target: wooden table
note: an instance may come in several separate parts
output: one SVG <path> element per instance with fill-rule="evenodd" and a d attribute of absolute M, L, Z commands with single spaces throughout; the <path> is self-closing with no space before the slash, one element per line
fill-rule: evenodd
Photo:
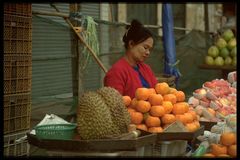
<path fill-rule="evenodd" d="M 199 66 L 200 69 L 215 70 L 221 70 L 222 74 L 222 78 L 226 80 L 227 80 L 228 73 L 234 71 L 236 71 L 236 66 L 230 65 L 219 66 L 213 65 L 202 64 L 200 65 Z"/>

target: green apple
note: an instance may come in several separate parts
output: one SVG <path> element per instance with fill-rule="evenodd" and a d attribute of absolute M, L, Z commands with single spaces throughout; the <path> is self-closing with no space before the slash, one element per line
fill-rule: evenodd
<path fill-rule="evenodd" d="M 215 46 L 211 46 L 208 50 L 208 55 L 214 58 L 218 56 L 219 55 L 219 51 L 217 47 Z"/>
<path fill-rule="evenodd" d="M 237 62 L 237 57 L 233 57 L 232 64 L 234 66 L 236 66 Z"/>
<path fill-rule="evenodd" d="M 232 50 L 235 46 L 236 48 L 236 38 L 233 38 L 230 40 L 229 41 L 227 44 L 228 49 Z"/>
<path fill-rule="evenodd" d="M 227 42 L 222 38 L 220 38 L 222 37 L 218 38 L 216 42 L 216 46 L 220 49 L 221 49 L 227 46 Z"/>
<path fill-rule="evenodd" d="M 215 65 L 219 66 L 223 66 L 224 64 L 224 59 L 221 57 L 219 56 L 215 58 Z"/>
<path fill-rule="evenodd" d="M 228 47 L 225 47 L 220 50 L 220 54 L 219 55 L 224 58 L 228 57 L 229 55 L 230 54 L 228 49 L 226 48 Z"/>
<path fill-rule="evenodd" d="M 231 50 L 230 54 L 232 57 L 236 57 L 237 55 L 237 46 L 236 46 Z"/>
<path fill-rule="evenodd" d="M 228 42 L 228 41 L 234 37 L 234 33 L 233 32 L 231 29 L 228 29 L 224 31 L 222 35 L 222 36 L 224 39 L 224 40 Z"/>
<path fill-rule="evenodd" d="M 214 58 L 210 56 L 205 56 L 205 63 L 209 65 L 214 65 L 215 63 L 214 62 Z"/>
<path fill-rule="evenodd" d="M 224 64 L 227 65 L 231 65 L 232 63 L 232 58 L 229 56 L 228 55 L 225 59 Z"/>

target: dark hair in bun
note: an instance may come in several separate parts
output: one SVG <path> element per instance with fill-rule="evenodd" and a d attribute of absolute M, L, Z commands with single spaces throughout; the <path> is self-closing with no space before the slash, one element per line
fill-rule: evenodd
<path fill-rule="evenodd" d="M 128 47 L 129 41 L 131 40 L 136 44 L 140 43 L 144 41 L 150 37 L 154 37 L 153 36 L 150 30 L 149 30 L 142 25 L 138 20 L 134 19 L 133 19 L 131 23 L 131 25 L 127 25 L 126 28 L 127 30 L 122 39 L 124 43 L 125 48 L 127 49 Z"/>

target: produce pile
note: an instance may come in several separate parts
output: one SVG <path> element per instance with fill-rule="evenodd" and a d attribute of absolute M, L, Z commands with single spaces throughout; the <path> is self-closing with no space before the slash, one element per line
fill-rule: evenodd
<path fill-rule="evenodd" d="M 197 114 L 202 118 L 198 119 L 201 121 L 207 121 L 216 122 L 224 120 L 225 116 L 227 115 L 236 113 L 236 83 L 237 79 L 236 75 L 236 71 L 235 71 L 228 74 L 228 80 L 221 79 L 217 79 L 210 81 L 205 82 L 202 87 L 202 88 L 197 89 L 193 92 L 193 96 L 189 98 L 188 102 L 195 110 Z"/>
<path fill-rule="evenodd" d="M 237 47 L 236 37 L 235 37 L 233 32 L 231 29 L 227 29 L 216 39 L 215 44 L 210 47 L 206 56 L 205 57 L 205 63 L 209 65 L 215 65 L 219 66 L 228 65 L 236 66 L 237 56 Z"/>
<path fill-rule="evenodd" d="M 178 120 L 183 126 L 187 131 L 193 132 L 197 130 L 200 126 L 199 122 L 199 118 L 193 108 L 189 106 L 189 105 L 185 100 L 185 96 L 184 92 L 171 87 L 167 83 L 163 82 L 156 84 L 155 88 L 138 88 L 135 93 L 135 97 L 132 99 L 128 96 L 123 96 L 123 100 L 130 114 L 131 118 L 131 124 L 135 124 L 137 129 L 144 130 L 148 132 L 155 133 L 160 133 L 164 131 L 170 124 L 172 124 Z"/>
<path fill-rule="evenodd" d="M 79 100 L 79 105 L 77 109 L 77 127 L 78 133 L 81 139 L 85 140 L 94 139 L 103 139 L 109 136 L 118 136 L 122 134 L 127 133 L 130 122 L 130 116 L 122 100 L 122 95 L 118 91 L 113 88 L 109 87 L 104 87 L 94 91 L 89 91 L 84 93 Z"/>
<path fill-rule="evenodd" d="M 209 143 L 208 144 L 206 150 L 206 152 L 202 154 L 202 157 L 236 157 L 236 152 L 237 154 L 236 147 L 236 137 L 237 139 L 236 131 L 237 129 L 236 114 L 231 114 L 227 116 L 224 122 L 219 122 L 211 128 L 211 131 L 204 131 L 204 135 L 200 137 L 198 137 L 200 141 Z"/>

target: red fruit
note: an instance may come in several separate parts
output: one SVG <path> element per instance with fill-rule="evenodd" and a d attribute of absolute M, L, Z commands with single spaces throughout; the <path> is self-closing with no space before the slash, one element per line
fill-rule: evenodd
<path fill-rule="evenodd" d="M 208 82 L 208 81 L 204 83 L 204 86 L 208 88 L 215 88 L 215 84 L 211 82 Z"/>

